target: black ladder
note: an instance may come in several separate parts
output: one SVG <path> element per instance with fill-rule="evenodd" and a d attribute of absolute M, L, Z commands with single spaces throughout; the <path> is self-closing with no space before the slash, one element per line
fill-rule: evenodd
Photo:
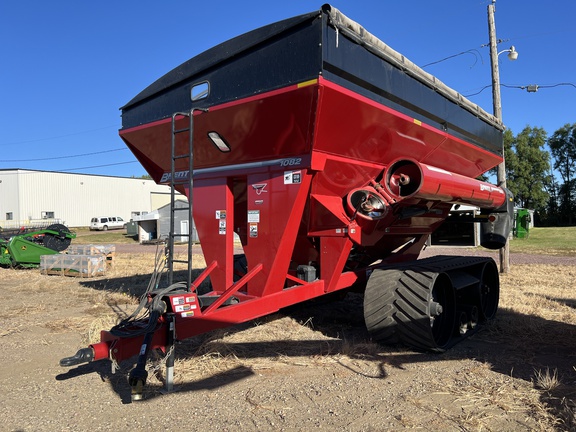
<path fill-rule="evenodd" d="M 194 108 L 188 112 L 177 112 L 172 115 L 171 128 L 171 167 L 170 186 L 171 190 L 170 209 L 170 229 L 168 239 L 167 255 L 166 259 L 168 270 L 168 280 L 170 286 L 174 283 L 174 263 L 187 263 L 186 284 L 187 289 L 189 289 L 192 281 L 192 244 L 193 222 L 193 126 L 194 111 L 207 111 L 207 109 Z M 176 212 L 187 211 L 188 229 L 188 233 L 175 234 L 175 218 Z M 175 259 L 174 248 L 176 237 L 188 237 L 186 259 Z M 176 192 L 175 187 L 178 185 L 183 185 L 188 188 L 188 206 L 180 207 L 176 208 Z M 177 136 L 183 133 L 188 133 L 188 148 L 186 153 L 176 154 L 176 146 Z M 176 178 L 176 161 L 180 159 L 188 159 L 187 173 L 178 172 L 178 178 Z M 183 117 L 187 117 L 189 121 L 187 127 L 178 129 L 176 125 L 176 119 Z"/>

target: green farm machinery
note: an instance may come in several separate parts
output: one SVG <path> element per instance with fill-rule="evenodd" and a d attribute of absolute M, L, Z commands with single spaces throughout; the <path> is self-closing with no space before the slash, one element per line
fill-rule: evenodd
<path fill-rule="evenodd" d="M 67 249 L 76 234 L 72 232 L 63 224 L 53 224 L 46 227 L 23 227 L 15 229 L 0 229 L 0 267 L 14 267 L 29 268 L 38 267 L 40 263 L 40 256 L 47 255 L 56 254 Z"/>

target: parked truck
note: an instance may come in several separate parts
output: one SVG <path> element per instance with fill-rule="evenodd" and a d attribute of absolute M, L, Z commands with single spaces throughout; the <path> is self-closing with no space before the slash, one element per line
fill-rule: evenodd
<path fill-rule="evenodd" d="M 186 210 L 194 220 L 207 266 L 193 279 L 189 259 L 187 277 L 175 281 L 173 240 L 167 250 L 169 276 L 164 287 L 150 289 L 143 298 L 137 313 L 101 334 L 101 340 L 60 361 L 63 367 L 107 359 L 117 362 L 138 356 L 129 378 L 134 401 L 141 398 L 146 380 L 146 360 L 150 349 L 167 353 L 166 386 L 172 387 L 173 342 L 260 317 L 298 303 L 347 290 L 363 291 L 365 323 L 373 339 L 385 343 L 403 343 L 421 350 L 444 351 L 494 317 L 499 301 L 499 271 L 492 258 L 441 256 L 417 259 L 431 233 L 449 218 L 453 204 L 470 204 L 482 209 L 470 222 L 480 222 L 482 245 L 493 250 L 503 246 L 510 232 L 513 211 L 511 194 L 506 189 L 475 179 L 503 161 L 502 122 L 421 69 L 329 4 L 319 10 L 280 21 L 231 39 L 200 54 L 167 73 L 123 106 L 120 136 L 155 181 L 187 195 L 190 205 Z M 209 280 L 209 290 L 201 291 L 199 286 Z M 241 254 L 234 239 L 240 238 Z"/>

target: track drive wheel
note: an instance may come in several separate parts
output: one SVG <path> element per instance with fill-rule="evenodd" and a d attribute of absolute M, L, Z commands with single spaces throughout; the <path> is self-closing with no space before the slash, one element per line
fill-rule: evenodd
<path fill-rule="evenodd" d="M 66 226 L 62 224 L 52 224 L 45 229 L 48 231 L 55 231 L 59 234 L 55 234 L 48 232 L 45 233 L 42 241 L 44 246 L 49 249 L 60 252 L 68 248 L 71 242 L 71 238 L 67 237 L 66 234 L 71 232 Z"/>
<path fill-rule="evenodd" d="M 400 342 L 418 349 L 442 352 L 451 346 L 455 328 L 456 299 L 451 281 L 447 274 L 415 269 L 378 269 L 373 271 L 367 283 L 364 300 L 364 313 L 366 325 L 373 338 L 382 343 L 391 344 Z"/>

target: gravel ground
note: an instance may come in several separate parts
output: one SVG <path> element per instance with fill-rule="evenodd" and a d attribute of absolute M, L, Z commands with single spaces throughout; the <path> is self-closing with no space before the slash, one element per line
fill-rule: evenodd
<path fill-rule="evenodd" d="M 510 264 L 531 264 L 533 263 L 544 264 L 565 265 L 570 266 L 576 265 L 576 256 L 561 256 L 537 254 L 517 253 L 510 253 Z M 420 258 L 425 258 L 430 256 L 439 255 L 488 256 L 494 258 L 497 264 L 499 261 L 499 252 L 487 250 L 483 248 L 451 247 L 433 246 L 425 249 L 421 254 Z"/>
<path fill-rule="evenodd" d="M 492 251 L 482 248 L 458 247 L 433 246 L 425 248 L 421 253 L 420 258 L 425 258 L 437 255 L 485 256 L 492 257 L 498 264 L 499 260 L 499 251 Z M 546 264 L 567 265 L 569 266 L 576 265 L 576 256 L 561 256 L 537 254 L 517 253 L 510 253 L 510 264 L 529 264 L 533 263 Z M 125 244 L 116 244 L 116 251 L 119 253 L 155 253 L 157 249 L 155 245 Z M 194 253 L 201 253 L 200 246 L 194 245 Z M 186 246 L 177 246 L 175 251 L 185 251 Z M 242 249 L 238 248 L 234 253 L 242 253 Z"/>
<path fill-rule="evenodd" d="M 153 385 L 145 401 L 131 403 L 125 372 L 111 375 L 109 363 L 104 361 L 69 369 L 61 368 L 57 362 L 85 345 L 84 332 L 75 324 L 88 318 L 93 305 L 78 294 L 85 288 L 72 278 L 62 278 L 71 288 L 51 291 L 22 272 L 14 277 L 0 279 L 3 302 L 0 308 L 0 339 L 3 348 L 0 352 L 0 431 L 49 431 L 188 430 L 257 431 L 265 430 L 306 431 L 315 429 L 357 431 L 375 431 L 413 429 L 443 431 L 489 430 L 498 431 L 554 430 L 552 421 L 540 412 L 540 400 L 530 381 L 530 370 L 522 371 L 521 364 L 512 367 L 522 354 L 510 353 L 509 347 L 489 340 L 480 333 L 442 355 L 419 353 L 399 347 L 374 349 L 365 335 L 361 314 L 350 300 L 331 308 L 331 317 L 321 319 L 319 310 L 307 305 L 288 316 L 274 316 L 266 325 L 284 326 L 315 318 L 316 327 L 304 326 L 308 332 L 302 340 L 280 340 L 272 342 L 274 355 L 265 354 L 260 335 L 250 336 L 252 324 L 234 334 L 243 336 L 241 342 L 228 341 L 230 345 L 243 350 L 243 356 L 227 356 L 226 352 L 215 353 L 228 359 L 216 371 L 205 370 L 201 376 L 179 382 L 171 394 L 162 394 L 161 387 Z M 550 263 L 572 266 L 576 264 L 576 258 L 511 254 L 511 264 Z M 488 254 L 497 258 L 497 253 L 435 247 L 426 249 L 424 256 L 435 254 Z M 156 247 L 118 244 L 116 254 L 154 252 Z M 197 358 L 197 367 L 210 364 L 206 358 Z M 312 352 L 302 356 L 303 347 L 313 347 Z M 509 397 L 519 391 L 523 398 Z"/>

